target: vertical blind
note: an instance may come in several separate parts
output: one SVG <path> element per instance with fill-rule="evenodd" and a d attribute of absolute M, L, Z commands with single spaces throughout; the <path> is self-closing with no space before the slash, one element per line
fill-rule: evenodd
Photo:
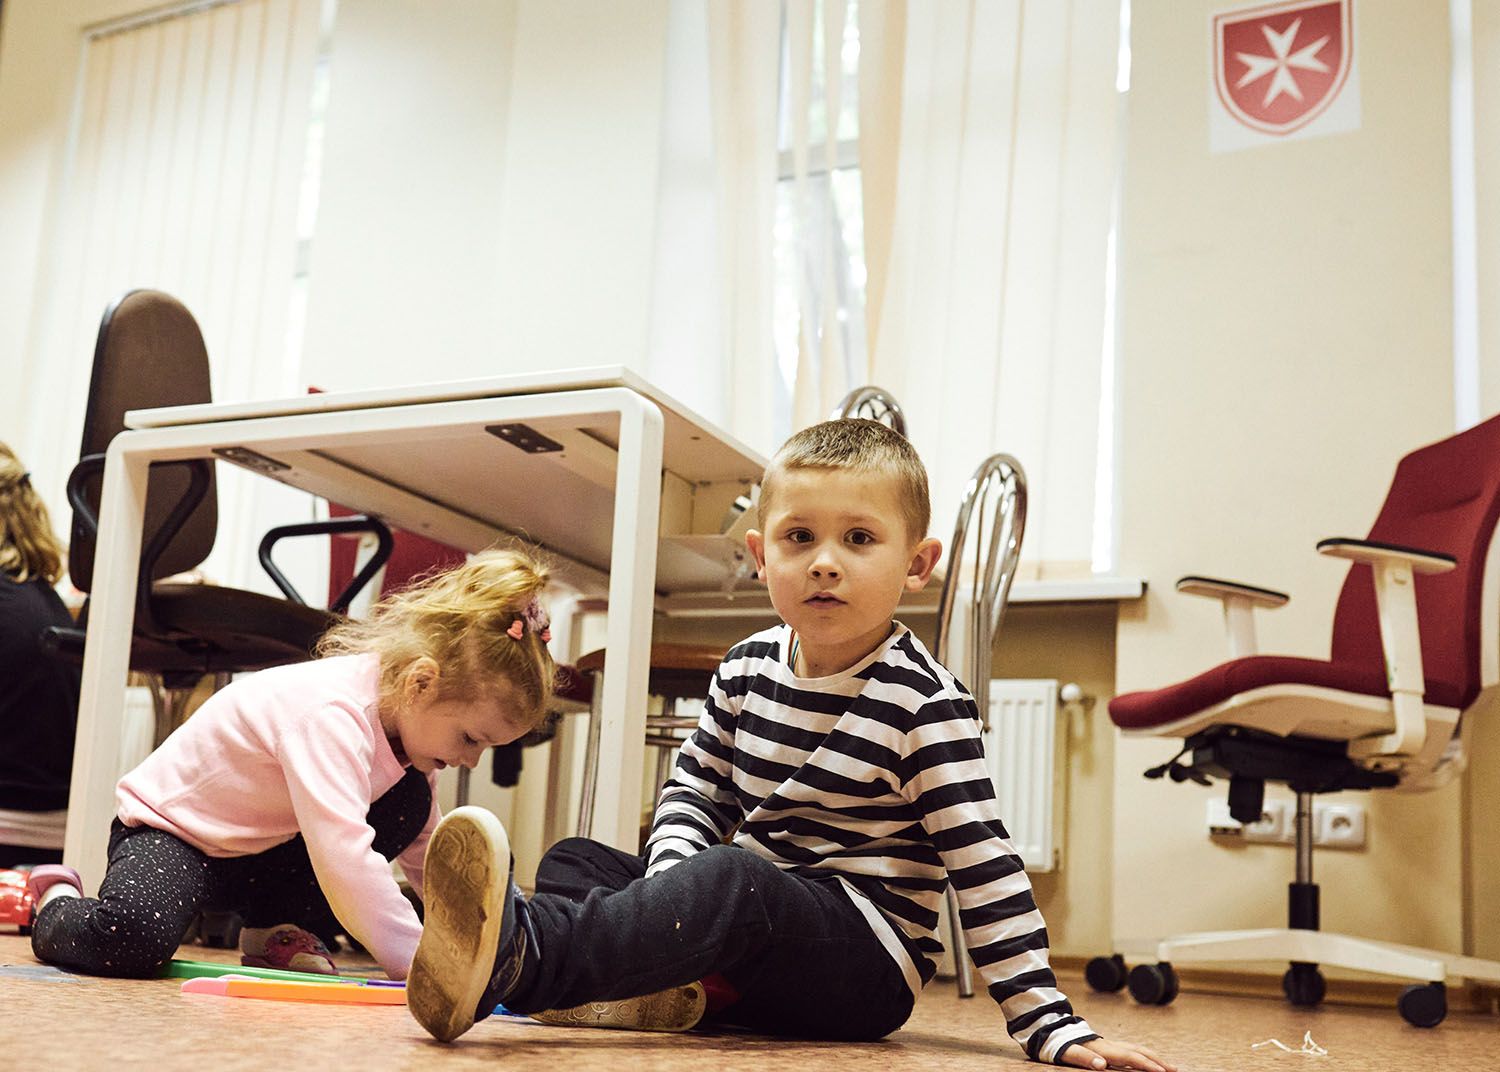
<path fill-rule="evenodd" d="M 99 319 L 109 302 L 131 288 L 158 288 L 181 299 L 200 322 L 207 343 L 216 400 L 282 396 L 297 391 L 297 354 L 286 338 L 296 258 L 297 214 L 323 0 L 224 0 L 188 5 L 85 33 L 70 143 L 38 310 L 29 449 L 55 503 L 77 454 Z M 250 582 L 257 517 L 269 492 L 244 475 L 220 469 L 220 541 L 205 570 L 214 579 L 238 585 Z"/>

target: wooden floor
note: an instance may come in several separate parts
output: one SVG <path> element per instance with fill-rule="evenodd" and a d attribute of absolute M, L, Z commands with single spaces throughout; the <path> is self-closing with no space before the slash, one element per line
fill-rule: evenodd
<path fill-rule="evenodd" d="M 1000 1013 L 986 997 L 961 1001 L 950 981 L 929 986 L 907 1026 L 884 1042 L 860 1045 L 792 1042 L 730 1035 L 658 1035 L 550 1027 L 521 1019 L 491 1018 L 451 1046 L 432 1042 L 402 1008 L 327 1007 L 238 999 L 181 996 L 176 980 L 127 981 L 66 975 L 37 963 L 25 938 L 0 934 L 0 1052 L 30 1068 L 35 1060 L 74 1072 L 121 1068 L 196 1069 L 494 1069 L 534 1069 L 549 1072 L 714 1072 L 751 1067 L 768 1070 L 833 1068 L 855 1060 L 861 1070 L 904 1069 L 960 1072 L 1025 1067 L 1020 1051 L 1005 1037 Z M 1080 979 L 1063 974 L 1062 984 L 1098 1030 L 1150 1046 L 1185 1070 L 1281 1069 L 1374 1072 L 1420 1068 L 1499 1068 L 1500 1018 L 1456 1011 L 1437 1029 L 1419 1030 L 1405 1025 L 1392 1008 L 1331 1005 L 1304 1012 L 1271 998 L 1231 997 L 1187 990 L 1168 1008 L 1139 1007 L 1125 995 L 1090 994 Z M 1273 1037 L 1296 1049 L 1308 1030 L 1329 1055 L 1319 1059 L 1251 1045 Z M 226 952 L 190 946 L 178 955 L 191 959 L 230 959 Z"/>

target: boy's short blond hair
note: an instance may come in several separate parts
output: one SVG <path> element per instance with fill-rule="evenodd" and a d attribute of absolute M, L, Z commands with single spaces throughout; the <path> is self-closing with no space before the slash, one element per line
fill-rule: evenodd
<path fill-rule="evenodd" d="M 781 472 L 809 469 L 837 469 L 891 478 L 896 481 L 902 516 L 910 539 L 915 543 L 926 536 L 930 520 L 930 501 L 926 469 L 910 442 L 898 432 L 876 421 L 860 418 L 828 420 L 797 432 L 779 449 L 768 466 L 762 480 L 757 509 L 758 522 L 763 529 L 775 492 L 777 478 Z"/>

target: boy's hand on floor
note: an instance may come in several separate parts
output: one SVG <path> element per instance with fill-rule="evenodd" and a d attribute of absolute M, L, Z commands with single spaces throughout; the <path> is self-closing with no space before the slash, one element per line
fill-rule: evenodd
<path fill-rule="evenodd" d="M 1129 1042 L 1111 1041 L 1100 1038 L 1090 1042 L 1076 1044 L 1068 1047 L 1061 1057 L 1061 1064 L 1102 1072 L 1107 1069 L 1137 1070 L 1137 1072 L 1176 1072 L 1175 1066 L 1157 1056 L 1153 1051 Z"/>

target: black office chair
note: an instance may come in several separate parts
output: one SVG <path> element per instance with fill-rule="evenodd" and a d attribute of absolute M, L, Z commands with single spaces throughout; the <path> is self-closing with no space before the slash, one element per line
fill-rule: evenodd
<path fill-rule="evenodd" d="M 132 670 L 151 676 L 157 708 L 159 742 L 175 721 L 175 705 L 206 675 L 249 671 L 309 659 L 318 638 L 341 618 L 354 596 L 379 571 L 392 547 L 390 532 L 378 519 L 360 516 L 284 526 L 268 531 L 260 546 L 260 561 L 288 599 L 218 585 L 162 581 L 197 567 L 212 550 L 218 525 L 213 463 L 203 458 L 153 464 L 150 471 L 130 663 Z M 160 291 L 134 290 L 117 299 L 104 313 L 97 339 L 82 440 L 82 456 L 68 479 L 68 497 L 74 509 L 69 560 L 71 582 L 84 593 L 92 588 L 100 491 L 107 445 L 124 427 L 124 414 L 129 410 L 211 402 L 208 354 L 196 321 L 181 303 Z M 275 543 L 288 536 L 373 531 L 381 543 L 377 553 L 326 610 L 308 606 L 270 559 Z M 67 659 L 82 660 L 88 609 L 87 602 L 76 627 L 51 627 L 43 633 L 43 645 Z"/>

